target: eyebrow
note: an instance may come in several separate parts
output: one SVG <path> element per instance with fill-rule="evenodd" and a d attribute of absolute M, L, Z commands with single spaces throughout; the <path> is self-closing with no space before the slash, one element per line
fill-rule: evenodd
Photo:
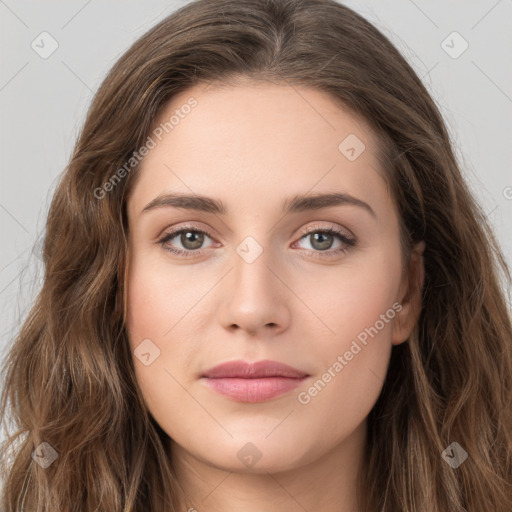
<path fill-rule="evenodd" d="M 369 204 L 357 198 L 345 193 L 319 193 L 315 194 L 302 194 L 296 195 L 288 199 L 283 203 L 282 212 L 285 214 L 324 209 L 336 206 L 349 205 L 361 207 L 376 218 L 376 214 Z M 167 207 L 198 211 L 223 215 L 227 214 L 228 210 L 226 206 L 221 200 L 201 195 L 189 195 L 177 193 L 159 195 L 145 206 L 141 214 L 157 209 Z"/>

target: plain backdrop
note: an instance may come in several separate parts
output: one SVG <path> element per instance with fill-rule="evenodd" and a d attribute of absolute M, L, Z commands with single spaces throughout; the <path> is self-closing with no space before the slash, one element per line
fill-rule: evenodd
<path fill-rule="evenodd" d="M 0 0 L 0 156 L 0 237 L 0 356 L 4 356 L 41 283 L 42 266 L 39 258 L 46 214 L 56 182 L 68 160 L 91 99 L 109 69 L 133 41 L 155 24 L 187 1 L 83 0 L 54 1 Z M 441 109 L 456 146 L 458 157 L 466 177 L 493 225 L 508 261 L 512 265 L 512 175 L 510 166 L 512 149 L 512 71 L 510 54 L 512 47 L 512 0 L 452 0 L 440 2 L 421 0 L 360 0 L 344 2 L 372 22 L 392 40 L 417 72 Z M 43 55 L 56 47 L 51 55 Z"/>

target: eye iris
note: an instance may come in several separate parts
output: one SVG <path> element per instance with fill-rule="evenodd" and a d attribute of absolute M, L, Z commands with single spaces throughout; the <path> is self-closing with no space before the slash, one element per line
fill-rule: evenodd
<path fill-rule="evenodd" d="M 330 233 L 315 233 L 309 236 L 312 237 L 312 246 L 317 249 L 321 250 L 325 250 L 330 248 L 332 245 L 333 239 L 333 235 Z M 315 246 L 315 243 L 319 241 L 320 242 L 320 246 Z"/>
<path fill-rule="evenodd" d="M 180 241 L 185 248 L 191 250 L 195 249 L 200 248 L 203 243 L 204 239 L 204 234 L 202 233 L 191 231 L 186 231 L 181 234 Z"/>

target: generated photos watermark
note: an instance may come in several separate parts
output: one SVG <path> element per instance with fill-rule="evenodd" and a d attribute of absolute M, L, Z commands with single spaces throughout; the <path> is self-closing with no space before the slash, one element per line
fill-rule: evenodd
<path fill-rule="evenodd" d="M 94 194 L 95 198 L 100 200 L 104 198 L 108 192 L 112 191 L 122 179 L 129 175 L 132 169 L 136 167 L 150 151 L 156 147 L 157 143 L 161 141 L 164 136 L 176 128 L 185 117 L 191 113 L 192 109 L 198 105 L 198 100 L 192 96 L 180 108 L 175 110 L 174 114 L 166 121 L 159 124 L 147 138 L 146 142 L 136 151 L 134 151 L 131 157 L 105 182 L 101 186 L 94 189 Z"/>
<path fill-rule="evenodd" d="M 333 363 L 321 377 L 305 391 L 299 393 L 297 399 L 303 405 L 309 404 L 313 398 L 319 394 L 349 363 L 368 343 L 368 337 L 374 338 L 402 309 L 402 305 L 396 302 L 385 313 L 380 315 L 379 320 L 376 321 L 373 326 L 366 328 L 357 335 L 356 339 L 352 340 L 350 348 L 342 355 L 338 355 L 336 359 Z"/>

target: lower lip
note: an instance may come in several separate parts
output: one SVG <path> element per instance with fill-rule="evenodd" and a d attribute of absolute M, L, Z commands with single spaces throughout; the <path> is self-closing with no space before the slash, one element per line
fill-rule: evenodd
<path fill-rule="evenodd" d="M 284 394 L 299 386 L 306 378 L 266 377 L 268 378 L 206 378 L 206 383 L 210 388 L 218 393 L 240 402 L 252 403 L 263 402 Z"/>

